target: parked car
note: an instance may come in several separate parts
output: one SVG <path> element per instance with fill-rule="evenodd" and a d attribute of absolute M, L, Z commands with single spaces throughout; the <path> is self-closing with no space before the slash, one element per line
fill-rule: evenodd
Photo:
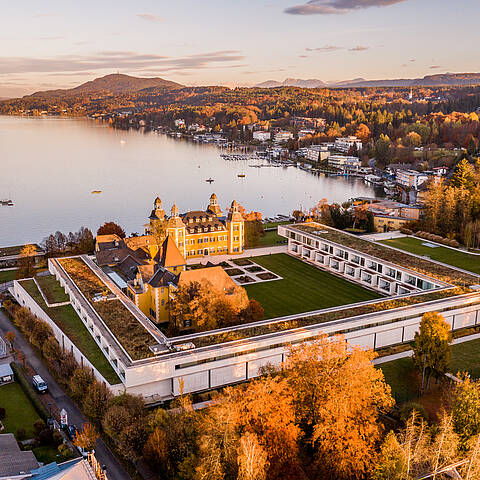
<path fill-rule="evenodd" d="M 39 393 L 46 393 L 48 389 L 48 387 L 46 383 L 42 378 L 40 375 L 35 375 L 32 380 L 32 383 L 34 387 L 37 391 Z"/>
<path fill-rule="evenodd" d="M 78 430 L 76 426 L 77 425 L 72 424 L 70 425 L 68 425 L 66 429 L 66 432 L 69 438 L 73 441 L 75 438 L 77 434 Z"/>

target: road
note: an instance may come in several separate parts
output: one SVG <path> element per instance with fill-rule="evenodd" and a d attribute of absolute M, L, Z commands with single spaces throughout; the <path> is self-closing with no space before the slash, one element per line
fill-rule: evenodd
<path fill-rule="evenodd" d="M 80 426 L 88 421 L 72 400 L 66 395 L 64 391 L 39 358 L 34 351 L 4 313 L 0 310 L 0 330 L 4 336 L 7 331 L 14 331 L 16 334 L 15 347 L 23 352 L 27 361 L 34 370 L 38 374 L 45 380 L 49 388 L 50 397 L 47 401 L 52 403 L 51 410 L 55 412 L 59 412 L 63 408 L 68 412 L 68 423 Z M 105 465 L 109 480 L 131 480 L 130 476 L 112 453 L 104 441 L 100 439 L 96 442 L 95 455 L 100 464 Z"/>

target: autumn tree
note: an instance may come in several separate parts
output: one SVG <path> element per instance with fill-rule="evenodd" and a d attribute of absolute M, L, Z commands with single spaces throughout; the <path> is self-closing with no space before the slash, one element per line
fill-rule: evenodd
<path fill-rule="evenodd" d="M 85 423 L 82 427 L 82 429 L 78 431 L 73 441 L 74 445 L 81 448 L 86 451 L 90 452 L 94 449 L 96 441 L 101 437 L 93 425 L 89 423 Z"/>
<path fill-rule="evenodd" d="M 451 187 L 462 187 L 470 190 L 474 187 L 474 183 L 475 173 L 474 166 L 465 158 L 464 158 L 458 162 L 454 170 L 450 183 Z"/>
<path fill-rule="evenodd" d="M 422 317 L 419 331 L 415 333 L 413 352 L 413 360 L 417 369 L 422 375 L 422 388 L 429 388 L 430 379 L 433 375 L 437 380 L 444 375 L 448 368 L 451 354 L 450 344 L 452 340 L 450 325 L 445 321 L 443 316 L 436 312 L 427 312 Z"/>
<path fill-rule="evenodd" d="M 297 421 L 304 434 L 304 439 L 313 447 L 315 459 L 314 465 L 318 473 L 328 478 L 346 479 L 361 478 L 371 469 L 375 453 L 375 444 L 380 440 L 382 428 L 379 418 L 379 411 L 391 408 L 393 404 L 389 386 L 386 385 L 382 372 L 373 366 L 372 361 L 375 355 L 372 351 L 366 351 L 359 348 L 348 349 L 343 337 L 329 338 L 325 336 L 318 340 L 292 347 L 283 366 L 283 373 L 292 389 Z"/>
<path fill-rule="evenodd" d="M 466 442 L 475 436 L 480 435 L 480 381 L 475 381 L 466 376 L 460 384 L 457 384 L 452 405 L 452 414 L 456 432 L 460 435 L 462 441 Z"/>
<path fill-rule="evenodd" d="M 125 238 L 126 234 L 122 227 L 112 221 L 108 222 L 105 222 L 102 226 L 101 225 L 97 231 L 97 235 L 104 235 L 115 234 L 117 235 L 121 238 Z"/>
<path fill-rule="evenodd" d="M 78 401 L 82 399 L 85 395 L 88 388 L 94 382 L 95 378 L 93 374 L 91 369 L 87 367 L 82 367 L 78 366 L 74 371 L 69 382 L 70 390 L 74 399 Z"/>
<path fill-rule="evenodd" d="M 223 478 L 237 478 L 239 474 L 244 478 L 262 478 L 265 472 L 268 479 L 295 478 L 298 466 L 298 438 L 301 430 L 295 425 L 294 397 L 286 379 L 265 377 L 242 388 L 227 388 L 208 411 L 199 429 L 202 433 L 199 443 L 200 450 L 197 471 L 198 478 L 218 479 Z"/>
<path fill-rule="evenodd" d="M 199 330 L 206 330 L 224 327 L 240 322 L 242 315 L 246 316 L 255 312 L 246 310 L 253 306 L 249 302 L 245 289 L 238 286 L 232 286 L 227 291 L 216 287 L 208 281 L 188 282 L 179 285 L 170 304 L 170 314 L 172 326 L 178 329 L 189 327 Z"/>
<path fill-rule="evenodd" d="M 37 249 L 35 245 L 30 244 L 22 247 L 20 254 L 19 267 L 17 274 L 17 278 L 29 278 L 35 276 L 35 256 L 37 252 Z"/>
<path fill-rule="evenodd" d="M 83 410 L 86 416 L 88 416 L 96 425 L 100 425 L 107 409 L 109 403 L 113 395 L 108 389 L 104 383 L 101 383 L 96 380 L 88 386 L 83 399 L 82 404 Z"/>

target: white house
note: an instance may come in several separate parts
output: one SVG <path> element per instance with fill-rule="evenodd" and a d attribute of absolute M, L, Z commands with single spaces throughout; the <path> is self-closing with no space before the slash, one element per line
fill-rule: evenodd
<path fill-rule="evenodd" d="M 331 167 L 336 168 L 340 170 L 351 170 L 358 171 L 361 165 L 361 162 L 358 157 L 353 156 L 335 155 L 330 155 L 328 158 L 328 165 Z"/>
<path fill-rule="evenodd" d="M 274 138 L 275 142 L 281 143 L 286 142 L 290 139 L 293 139 L 293 133 L 286 131 L 280 131 L 276 133 Z"/>
<path fill-rule="evenodd" d="M 318 162 L 324 161 L 325 160 L 329 158 L 330 153 L 327 147 L 322 145 L 310 145 L 312 146 L 308 147 L 305 154 L 305 158 L 311 161 Z"/>
<path fill-rule="evenodd" d="M 271 133 L 268 131 L 263 131 L 259 130 L 253 132 L 253 139 L 256 140 L 263 142 L 271 139 Z"/>
<path fill-rule="evenodd" d="M 409 169 L 410 170 L 404 170 L 400 169 L 396 171 L 396 182 L 401 185 L 407 187 L 418 189 L 424 182 L 428 180 L 429 176 L 424 173 Z"/>
<path fill-rule="evenodd" d="M 344 153 L 348 153 L 353 146 L 357 146 L 356 147 L 359 152 L 362 148 L 362 141 L 355 136 L 349 136 L 347 137 L 342 137 L 335 139 L 334 148 L 339 151 Z"/>

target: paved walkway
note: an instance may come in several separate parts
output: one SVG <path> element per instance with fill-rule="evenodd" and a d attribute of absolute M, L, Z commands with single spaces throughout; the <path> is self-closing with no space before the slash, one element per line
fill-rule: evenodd
<path fill-rule="evenodd" d="M 275 246 L 255 248 L 246 250 L 240 254 L 214 255 L 209 256 L 191 258 L 186 260 L 187 264 L 196 264 L 201 263 L 205 264 L 208 262 L 215 264 L 221 263 L 223 261 L 227 261 L 231 259 L 244 258 L 266 255 L 273 254 L 283 253 L 287 253 L 287 244 Z"/>
<path fill-rule="evenodd" d="M 69 423 L 79 426 L 88 421 L 76 405 L 66 394 L 46 367 L 20 333 L 10 321 L 4 313 L 0 311 L 0 331 L 4 336 L 7 331 L 13 331 L 16 333 L 15 348 L 21 350 L 24 354 L 27 361 L 36 373 L 40 375 L 46 382 L 49 388 L 49 397 L 46 396 L 47 401 L 51 403 L 51 411 L 57 414 L 57 421 L 59 420 L 58 413 L 64 407 L 68 414 Z M 96 457 L 101 464 L 106 466 L 110 478 L 117 480 L 132 480 L 129 475 L 101 438 L 96 444 L 95 452 Z"/>

